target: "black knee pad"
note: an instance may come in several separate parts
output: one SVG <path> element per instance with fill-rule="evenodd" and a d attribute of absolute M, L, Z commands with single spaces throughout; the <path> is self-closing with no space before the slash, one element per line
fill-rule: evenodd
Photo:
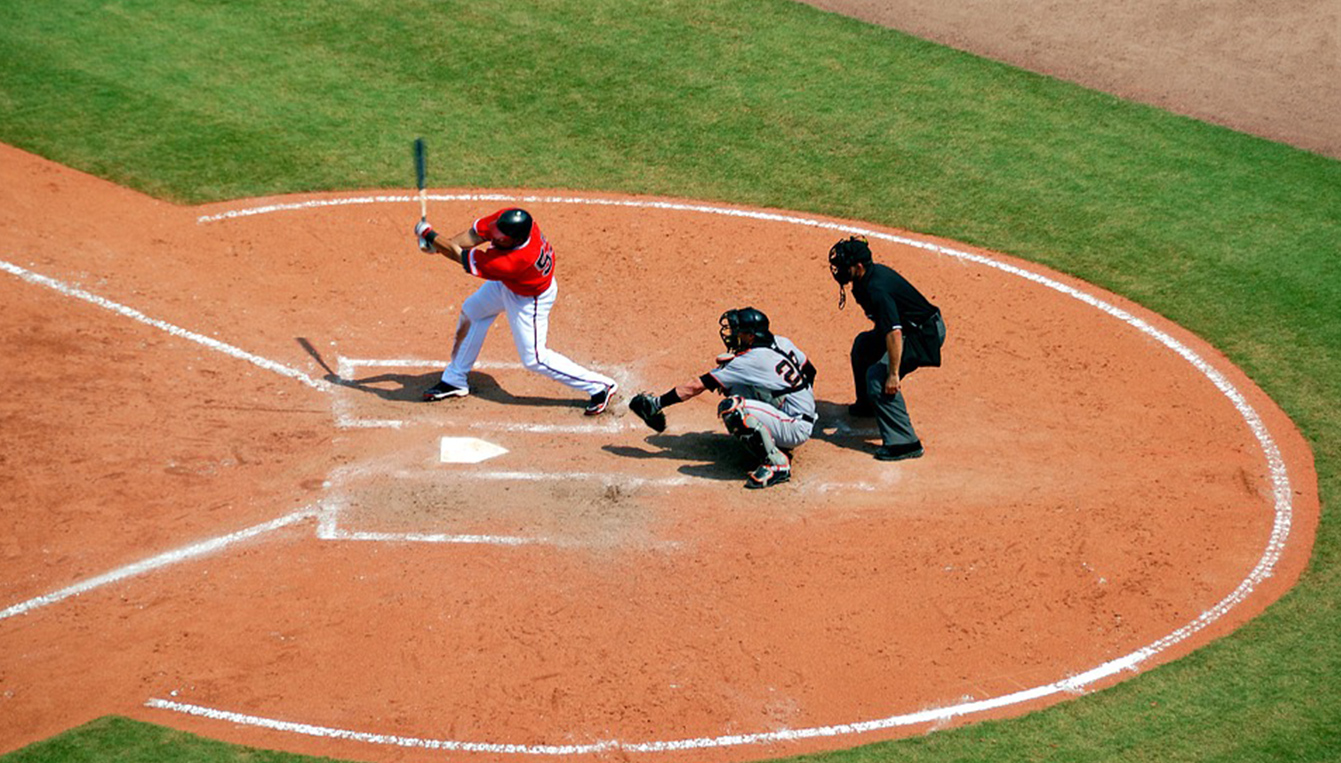
<path fill-rule="evenodd" d="M 728 432 L 733 435 L 739 437 L 751 432 L 744 422 L 744 399 L 738 396 L 730 396 L 722 400 L 718 405 L 717 414 L 722 420 Z"/>

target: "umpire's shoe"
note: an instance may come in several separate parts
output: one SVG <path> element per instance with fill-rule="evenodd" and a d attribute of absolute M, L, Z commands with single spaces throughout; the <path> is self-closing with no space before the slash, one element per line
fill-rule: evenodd
<path fill-rule="evenodd" d="M 589 403 L 585 411 L 585 415 L 592 416 L 598 415 L 606 410 L 614 395 L 619 386 L 613 383 L 601 392 L 592 395 Z"/>
<path fill-rule="evenodd" d="M 918 458 L 924 455 L 924 449 L 919 440 L 912 443 L 896 445 L 881 445 L 875 452 L 874 457 L 881 461 L 897 461 Z"/>
<path fill-rule="evenodd" d="M 440 380 L 438 383 L 427 389 L 422 393 L 422 399 L 427 402 L 436 401 L 452 397 L 462 397 L 469 394 L 468 389 L 454 386 Z"/>
<path fill-rule="evenodd" d="M 748 475 L 745 485 L 746 489 L 762 489 L 789 481 L 791 476 L 791 465 L 776 465 L 764 463 Z"/>

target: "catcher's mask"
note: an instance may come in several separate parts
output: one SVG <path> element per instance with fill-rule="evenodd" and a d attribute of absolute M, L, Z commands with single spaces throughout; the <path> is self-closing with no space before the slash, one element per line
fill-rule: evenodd
<path fill-rule="evenodd" d="M 840 287 L 840 310 L 846 305 L 846 285 L 853 280 L 852 267 L 858 264 L 868 267 L 872 261 L 872 256 L 868 241 L 863 237 L 854 236 L 837 242 L 830 250 L 828 256 L 831 275 Z"/>
<path fill-rule="evenodd" d="M 755 346 L 767 345 L 772 342 L 772 335 L 769 328 L 769 320 L 764 313 L 752 307 L 725 311 L 719 319 L 719 333 L 726 348 L 732 352 L 741 352 Z"/>
<path fill-rule="evenodd" d="M 496 247 L 504 249 L 510 249 L 524 244 L 530 236 L 533 224 L 530 214 L 523 209 L 513 208 L 502 213 L 497 220 L 494 227 L 498 237 L 491 239 L 492 244 Z"/>

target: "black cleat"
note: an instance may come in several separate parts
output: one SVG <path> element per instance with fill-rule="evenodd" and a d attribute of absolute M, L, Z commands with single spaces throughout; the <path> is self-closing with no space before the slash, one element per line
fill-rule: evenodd
<path fill-rule="evenodd" d="M 789 465 L 782 466 L 764 463 L 749 474 L 744 486 L 748 489 L 762 489 L 786 482 L 790 480 L 791 470 Z"/>
<path fill-rule="evenodd" d="M 883 445 L 876 449 L 874 456 L 878 461 L 897 461 L 918 458 L 924 455 L 924 450 L 919 440 L 912 443 L 892 446 Z"/>
<path fill-rule="evenodd" d="M 454 386 L 442 381 L 423 391 L 422 396 L 423 401 L 429 402 L 442 400 L 451 397 L 462 397 L 469 394 L 468 389 Z"/>
<path fill-rule="evenodd" d="M 590 401 L 585 411 L 585 415 L 592 416 L 598 415 L 605 411 L 613 398 L 615 392 L 618 388 L 618 384 L 612 384 L 606 389 L 591 396 Z"/>

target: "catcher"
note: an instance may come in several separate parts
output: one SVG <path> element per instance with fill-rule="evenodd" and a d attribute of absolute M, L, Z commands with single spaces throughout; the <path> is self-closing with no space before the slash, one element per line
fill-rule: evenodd
<path fill-rule="evenodd" d="M 718 368 L 673 388 L 659 397 L 644 391 L 630 401 L 630 409 L 657 433 L 666 430 L 665 408 L 712 390 L 725 396 L 717 411 L 728 432 L 762 463 L 747 476 L 745 488 L 762 489 L 788 481 L 791 476 L 791 451 L 810 438 L 816 419 L 812 387 L 817 370 L 788 338 L 772 335 L 767 316 L 752 306 L 725 312 L 720 318 L 720 336 L 728 352 L 717 357 Z"/>

